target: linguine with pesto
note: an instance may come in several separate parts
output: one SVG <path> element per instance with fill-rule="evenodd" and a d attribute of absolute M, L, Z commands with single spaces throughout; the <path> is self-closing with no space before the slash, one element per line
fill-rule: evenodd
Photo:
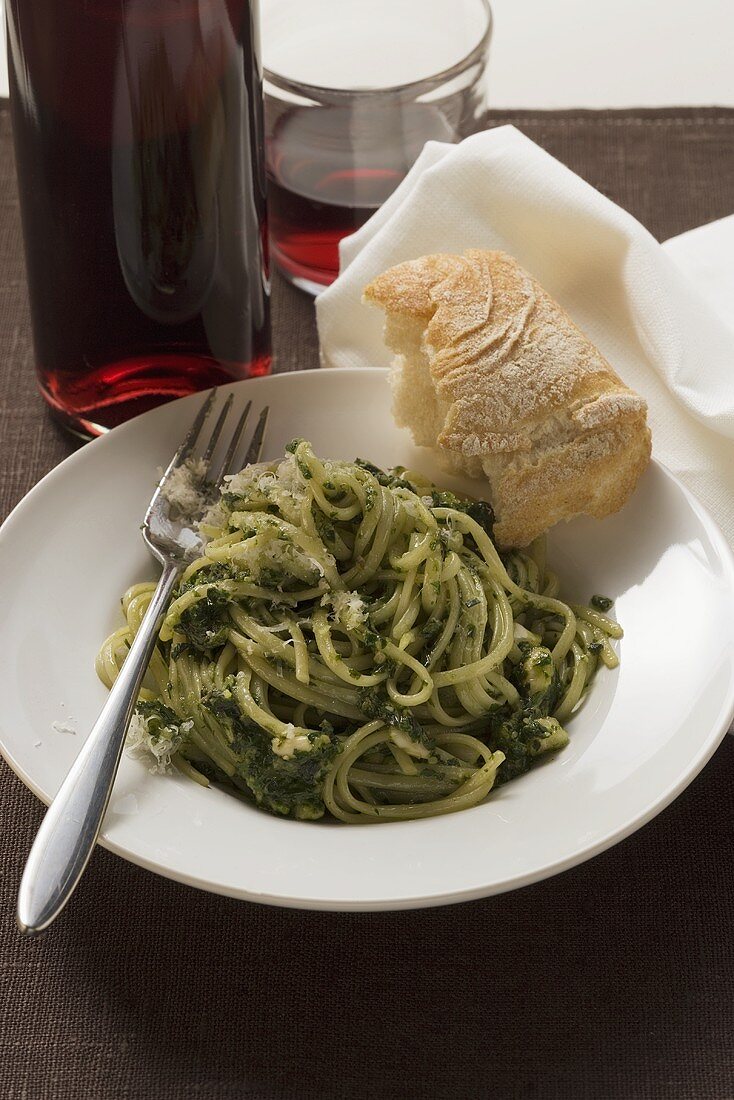
<path fill-rule="evenodd" d="M 130 747 L 149 753 L 153 771 L 174 767 L 197 782 L 225 784 L 273 813 L 314 820 L 326 812 L 347 824 L 402 820 L 453 812 L 476 805 L 498 784 L 524 774 L 543 754 L 563 748 L 568 739 L 564 727 L 590 685 L 600 663 L 613 668 L 618 660 L 609 642 L 623 631 L 598 609 L 609 603 L 596 596 L 592 607 L 569 605 L 558 598 L 558 579 L 546 568 L 544 540 L 500 555 L 492 542 L 492 512 L 487 504 L 449 493 L 400 468 L 385 472 L 364 461 L 320 460 L 307 441 L 295 440 L 282 461 L 249 467 L 226 481 L 220 499 L 203 518 L 204 554 L 186 568 L 164 621 L 128 735 Z M 97 659 L 97 672 L 108 687 L 115 679 L 150 600 L 154 583 L 131 586 L 121 601 L 126 623 L 106 640 Z"/>

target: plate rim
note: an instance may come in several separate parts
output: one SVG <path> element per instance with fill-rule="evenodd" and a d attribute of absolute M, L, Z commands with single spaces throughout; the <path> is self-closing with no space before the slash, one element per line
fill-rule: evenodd
<path fill-rule="evenodd" d="M 728 699 L 723 701 L 719 716 L 680 776 L 665 789 L 644 812 L 638 813 L 594 842 L 549 864 L 505 878 L 502 882 L 397 898 L 367 899 L 301 898 L 280 894 L 262 893 L 212 882 L 198 876 L 165 866 L 105 837 L 99 837 L 97 844 L 130 863 L 163 878 L 209 893 L 255 903 L 309 911 L 361 912 L 400 911 L 462 903 L 498 895 L 543 881 L 584 863 L 619 843 L 647 824 L 672 803 L 698 775 L 722 742 L 734 720 L 734 678 L 728 687 Z M 98 448 L 134 429 L 138 422 L 161 408 L 187 402 L 193 403 L 200 395 L 195 393 L 146 411 L 74 451 L 50 470 L 16 503 L 0 526 L 0 555 L 4 549 L 27 503 L 57 478 Z M 650 461 L 680 492 L 705 529 L 725 570 L 730 589 L 734 592 L 734 554 L 718 524 L 709 511 L 666 465 L 654 458 Z M 383 379 L 390 373 L 384 368 L 333 367 L 283 372 L 227 384 L 221 388 L 227 390 L 298 377 L 358 375 Z M 16 777 L 47 807 L 51 801 L 14 757 L 0 736 L 0 754 Z"/>

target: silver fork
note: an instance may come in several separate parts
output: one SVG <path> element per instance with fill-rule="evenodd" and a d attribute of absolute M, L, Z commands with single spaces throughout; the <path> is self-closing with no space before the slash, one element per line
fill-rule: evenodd
<path fill-rule="evenodd" d="M 214 405 L 216 391 L 212 390 L 199 410 L 190 429 L 159 482 L 143 520 L 142 531 L 145 544 L 163 568 L 158 585 L 106 703 L 42 823 L 31 850 L 20 885 L 16 920 L 21 931 L 31 937 L 45 930 L 61 912 L 79 882 L 94 848 L 111 794 L 130 720 L 171 594 L 184 568 L 201 553 L 202 541 L 193 518 L 177 519 L 170 511 L 165 489 L 172 473 L 194 456 L 196 444 Z M 231 394 L 224 403 L 202 455 L 204 478 L 212 499 L 227 473 L 231 472 L 252 404 L 248 402 L 236 425 L 223 459 L 215 464 L 215 451 L 234 399 Z M 260 457 L 268 413 L 267 406 L 261 414 L 243 460 L 246 465 L 257 461 Z"/>

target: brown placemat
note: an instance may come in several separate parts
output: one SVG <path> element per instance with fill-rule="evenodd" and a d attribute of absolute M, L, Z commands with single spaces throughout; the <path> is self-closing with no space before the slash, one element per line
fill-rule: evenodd
<path fill-rule="evenodd" d="M 98 850 L 68 912 L 43 940 L 24 942 L 13 929 L 12 913 L 22 865 L 43 810 L 2 762 L 0 766 L 0 1097 L 30 1100 L 133 1100 L 187 1097 L 277 1100 L 538 1098 L 542 1100 L 656 1098 L 729 1100 L 734 1094 L 734 896 L 731 776 L 734 739 L 728 738 L 698 779 L 670 808 L 633 837 L 582 867 L 519 892 L 457 907 L 395 914 L 324 914 L 276 910 L 211 896 L 162 880 Z M 734 211 L 734 111 L 710 109 L 629 112 L 495 113 L 493 123 L 511 121 L 637 217 L 661 239 Z M 75 445 L 50 422 L 35 392 L 8 114 L 0 104 L 0 510 L 4 513 Z M 313 310 L 309 300 L 276 279 L 273 320 L 279 370 L 317 365 Z"/>

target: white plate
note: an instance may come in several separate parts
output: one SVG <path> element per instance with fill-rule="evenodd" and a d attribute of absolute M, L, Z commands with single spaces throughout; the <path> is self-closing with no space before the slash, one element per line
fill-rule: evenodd
<path fill-rule="evenodd" d="M 631 833 L 669 803 L 693 778 L 715 749 L 734 714 L 734 562 L 723 538 L 703 508 L 661 467 L 652 465 L 626 509 L 604 522 L 581 519 L 553 531 L 548 543 L 551 562 L 563 577 L 563 595 L 585 601 L 596 591 L 616 597 L 615 612 L 625 628 L 619 672 L 602 671 L 587 704 L 570 723 L 571 744 L 553 760 L 493 793 L 484 805 L 458 814 L 420 821 L 360 827 L 282 820 L 182 778 L 150 775 L 142 762 L 124 757 L 102 835 L 102 844 L 133 862 L 185 883 L 236 897 L 294 907 L 336 909 L 398 909 L 471 899 L 518 887 L 571 867 Z M 137 530 L 159 466 L 167 462 L 200 399 L 196 396 L 152 411 L 84 448 L 51 472 L 20 504 L 0 530 L 0 566 L 4 608 L 0 623 L 0 740 L 3 754 L 21 779 L 46 803 L 53 797 L 106 696 L 92 669 L 98 644 L 119 621 L 119 596 L 134 580 L 156 576 Z M 384 465 L 402 463 L 448 481 L 391 421 L 389 388 L 383 371 L 302 372 L 238 384 L 236 397 L 272 405 L 266 457 L 275 457 L 295 434 L 311 439 L 319 453 L 344 459 L 362 455 Z M 74 717 L 77 735 L 51 726 Z"/>

